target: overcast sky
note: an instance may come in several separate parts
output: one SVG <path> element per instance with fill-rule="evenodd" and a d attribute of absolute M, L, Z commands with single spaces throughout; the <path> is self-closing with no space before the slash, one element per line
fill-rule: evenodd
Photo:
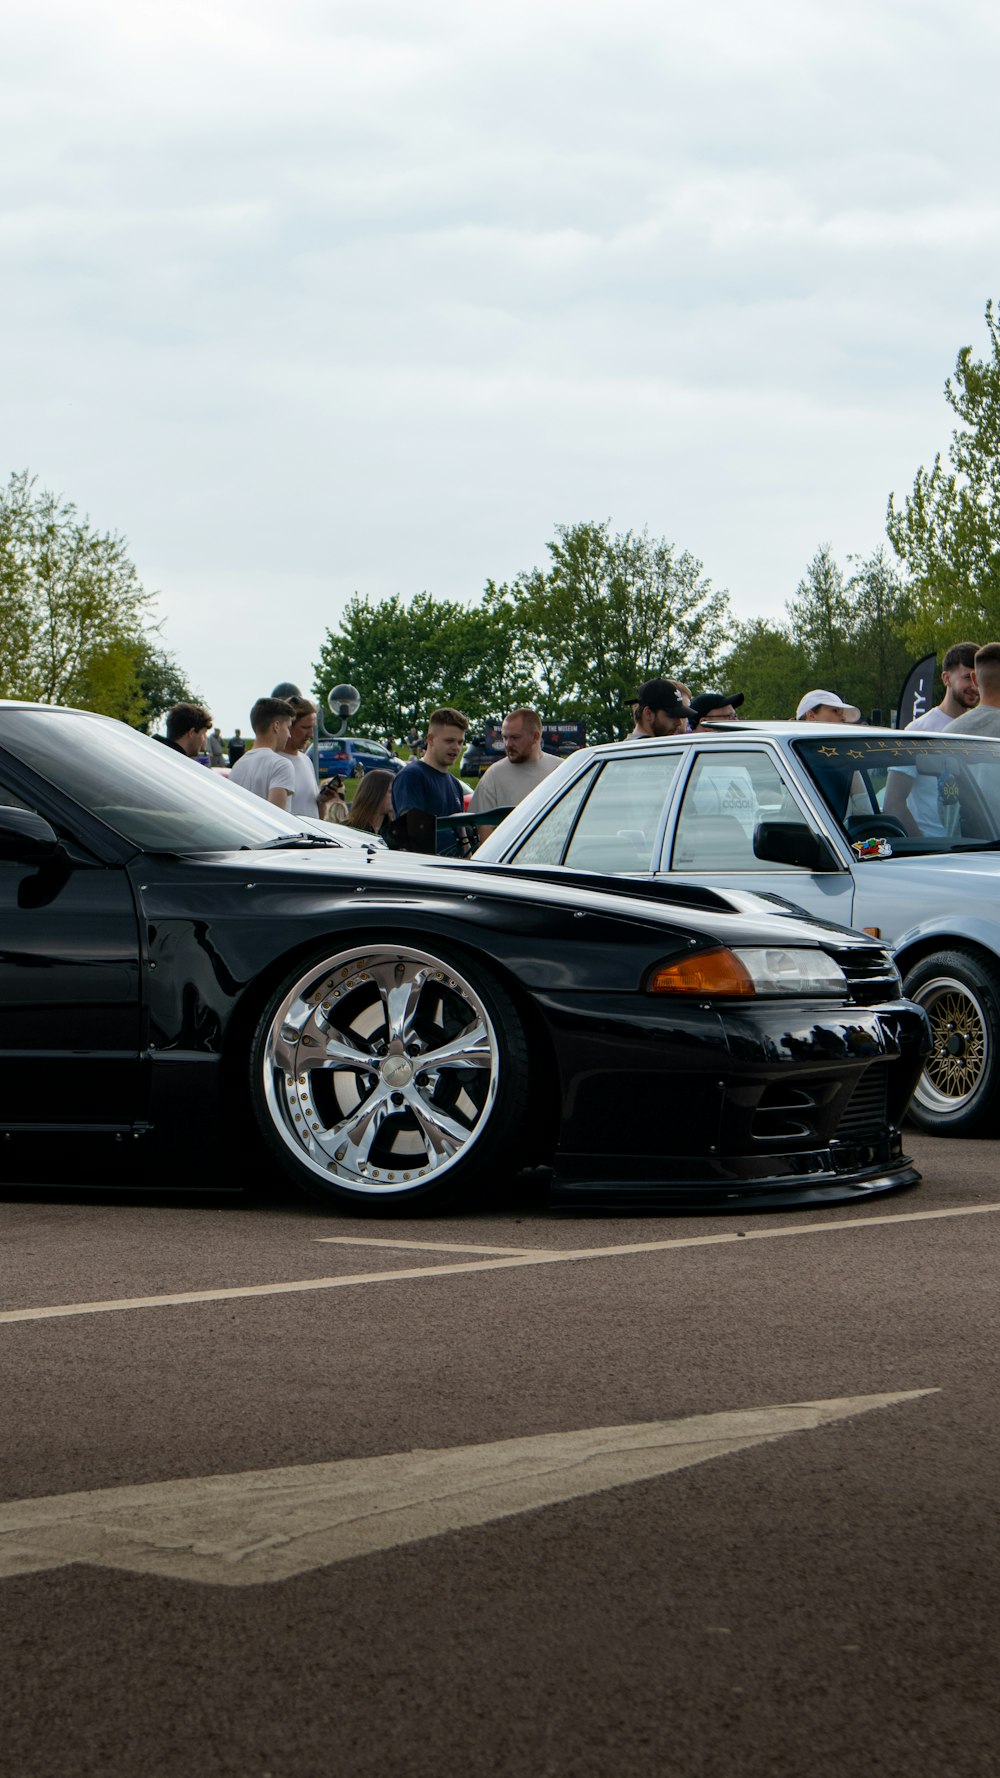
<path fill-rule="evenodd" d="M 158 592 L 165 639 L 227 733 L 280 677 L 309 686 L 320 645 L 353 591 L 477 598 L 485 582 L 543 562 L 555 524 L 595 518 L 665 536 L 698 556 L 740 615 L 779 615 L 819 543 L 864 555 L 882 542 L 888 491 L 905 492 L 951 431 L 941 387 L 963 343 L 985 352 L 984 301 L 1000 291 L 995 131 L 1000 10 L 977 0 L 705 0 L 701 6 L 661 0 L 325 0 L 7 0 L 2 59 L 2 476 L 26 467 L 105 528 L 124 534 L 143 583 Z"/>

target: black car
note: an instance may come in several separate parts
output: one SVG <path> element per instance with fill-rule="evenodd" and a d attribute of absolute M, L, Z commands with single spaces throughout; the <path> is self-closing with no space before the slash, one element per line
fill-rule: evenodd
<path fill-rule="evenodd" d="M 491 725 L 485 732 L 471 737 L 462 754 L 460 769 L 461 775 L 467 779 L 480 777 L 493 765 L 506 758 L 506 753 L 500 734 L 499 726 Z"/>
<path fill-rule="evenodd" d="M 461 775 L 467 779 L 480 777 L 494 764 L 506 758 L 500 725 L 494 722 L 487 724 L 483 732 L 471 737 L 463 753 L 461 763 Z M 542 722 L 542 751 L 554 757 L 566 758 L 586 745 L 586 725 L 582 722 Z"/>
<path fill-rule="evenodd" d="M 395 855 L 344 830 L 298 820 L 115 722 L 75 711 L 0 704 L 0 1154 L 36 1149 L 54 1135 L 78 1147 L 135 1138 L 135 1151 L 182 1156 L 181 1173 L 225 1184 L 234 1134 L 252 1131 L 259 1162 L 267 1150 L 293 1182 L 333 1205 L 388 1209 L 476 1197 L 526 1165 L 552 1165 L 557 1189 L 577 1201 L 612 1191 L 623 1201 L 720 1205 L 843 1200 L 915 1181 L 898 1130 L 927 1045 L 924 1015 L 899 998 L 899 978 L 884 948 L 864 937 L 770 907 L 761 897 L 679 883 L 671 894 L 567 872 L 540 873 Z"/>

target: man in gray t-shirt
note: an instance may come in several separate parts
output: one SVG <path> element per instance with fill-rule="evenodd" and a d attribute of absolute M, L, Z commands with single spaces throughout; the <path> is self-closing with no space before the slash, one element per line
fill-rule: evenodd
<path fill-rule="evenodd" d="M 470 814 L 479 815 L 491 810 L 509 810 L 521 801 L 559 765 L 559 759 L 543 753 L 541 745 L 542 725 L 538 712 L 522 708 L 512 712 L 504 719 L 501 732 L 506 758 L 491 766 L 482 777 L 469 805 Z M 498 822 L 486 823 L 478 821 L 481 840 L 491 834 Z"/>

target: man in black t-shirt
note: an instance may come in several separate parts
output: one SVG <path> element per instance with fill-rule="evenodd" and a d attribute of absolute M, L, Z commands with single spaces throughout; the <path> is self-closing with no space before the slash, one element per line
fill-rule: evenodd
<path fill-rule="evenodd" d="M 200 754 L 207 751 L 208 734 L 213 724 L 213 718 L 209 711 L 200 705 L 189 703 L 178 703 L 167 712 L 165 746 L 196 760 Z"/>

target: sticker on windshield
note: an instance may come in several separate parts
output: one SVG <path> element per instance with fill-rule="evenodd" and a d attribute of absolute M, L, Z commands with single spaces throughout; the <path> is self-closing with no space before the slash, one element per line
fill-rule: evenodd
<path fill-rule="evenodd" d="M 887 839 L 874 837 L 854 842 L 852 848 L 860 861 L 892 857 L 893 855 L 891 843 Z"/>

